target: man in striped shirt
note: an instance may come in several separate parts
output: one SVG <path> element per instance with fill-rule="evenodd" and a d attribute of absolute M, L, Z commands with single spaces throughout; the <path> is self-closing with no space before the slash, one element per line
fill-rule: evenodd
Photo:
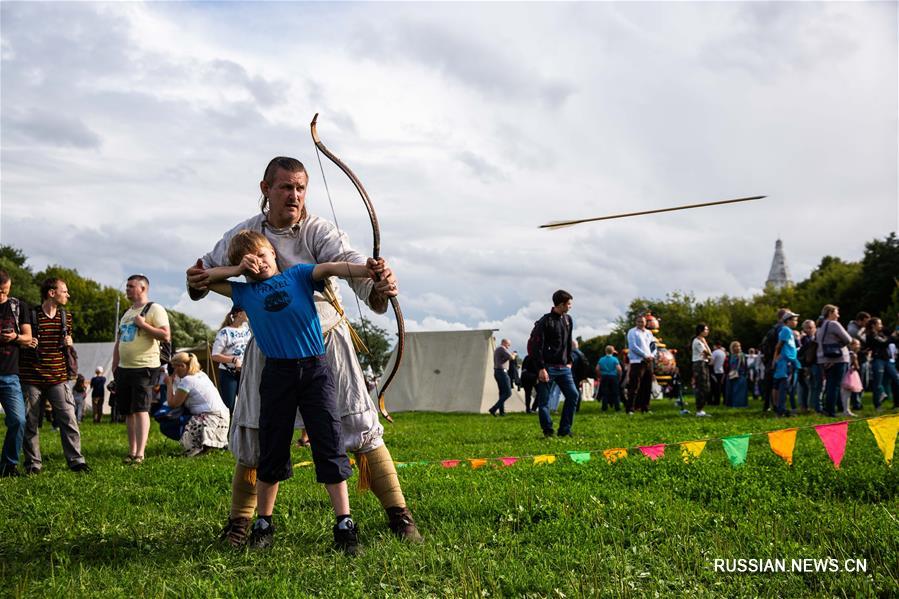
<path fill-rule="evenodd" d="M 27 407 L 24 449 L 26 473 L 37 474 L 42 468 L 38 425 L 44 400 L 48 400 L 53 408 L 55 424 L 59 427 L 64 455 L 71 470 L 78 472 L 90 471 L 81 452 L 80 432 L 75 414 L 74 401 L 68 382 L 68 376 L 63 346 L 72 347 L 72 317 L 64 308 L 70 298 L 66 283 L 58 278 L 47 278 L 41 286 L 41 304 L 35 308 L 32 317 L 33 338 L 28 348 L 20 353 L 20 377 Z M 66 335 L 63 335 L 62 317 L 66 318 Z"/>

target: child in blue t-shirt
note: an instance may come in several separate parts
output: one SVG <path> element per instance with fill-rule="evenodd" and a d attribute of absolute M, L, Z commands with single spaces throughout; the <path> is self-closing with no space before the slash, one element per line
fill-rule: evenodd
<path fill-rule="evenodd" d="M 778 339 L 774 355 L 774 371 L 773 376 L 775 387 L 777 391 L 777 403 L 775 409 L 778 416 L 786 416 L 786 399 L 789 392 L 792 410 L 796 410 L 795 401 L 794 375 L 800 366 L 797 355 L 796 337 L 794 330 L 798 323 L 798 314 L 787 310 L 782 319 L 783 326 L 779 328 Z"/>
<path fill-rule="evenodd" d="M 324 279 L 331 276 L 376 278 L 385 269 L 383 260 L 369 260 L 366 265 L 343 262 L 295 265 L 282 273 L 278 270 L 274 248 L 265 236 L 255 231 L 242 230 L 232 240 L 229 247 L 229 261 L 236 266 L 207 269 L 210 290 L 232 298 L 234 307 L 244 310 L 249 317 L 256 342 L 266 358 L 260 385 L 261 405 L 259 423 L 260 458 L 257 473 L 258 500 L 257 517 L 247 543 L 255 547 L 268 547 L 273 541 L 272 518 L 279 482 L 292 476 L 290 449 L 296 411 L 300 411 L 310 439 L 317 480 L 326 486 L 337 520 L 334 529 L 335 546 L 351 555 L 357 551 L 357 529 L 351 518 L 346 481 L 352 474 L 342 438 L 341 422 L 331 370 L 326 363 L 322 332 L 312 293 L 324 289 Z M 227 278 L 245 275 L 248 283 L 228 282 Z"/>

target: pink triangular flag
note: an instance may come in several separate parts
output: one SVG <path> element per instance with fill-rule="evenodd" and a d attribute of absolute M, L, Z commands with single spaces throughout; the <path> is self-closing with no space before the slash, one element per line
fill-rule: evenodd
<path fill-rule="evenodd" d="M 451 459 L 449 460 L 443 460 L 441 463 L 444 468 L 453 468 L 458 466 L 459 465 L 461 460 L 455 459 Z"/>
<path fill-rule="evenodd" d="M 848 421 L 843 421 L 831 424 L 819 425 L 814 427 L 835 467 L 839 468 L 844 455 L 847 441 L 848 425 Z"/>
<path fill-rule="evenodd" d="M 510 466 L 516 463 L 519 459 L 520 458 L 514 457 L 504 457 L 499 459 L 502 463 L 505 466 Z"/>
<path fill-rule="evenodd" d="M 647 446 L 642 446 L 638 448 L 643 454 L 649 458 L 654 461 L 664 456 L 665 448 L 665 444 L 657 444 L 659 445 Z"/>

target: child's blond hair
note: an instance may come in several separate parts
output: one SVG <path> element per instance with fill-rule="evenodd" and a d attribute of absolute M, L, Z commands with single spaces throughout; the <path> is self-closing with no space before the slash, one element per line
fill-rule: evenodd
<path fill-rule="evenodd" d="M 231 265 L 236 265 L 240 264 L 244 256 L 257 251 L 261 248 L 266 247 L 270 249 L 274 252 L 274 248 L 269 240 L 261 233 L 247 229 L 238 232 L 232 239 L 229 245 L 228 252 L 228 258 Z"/>

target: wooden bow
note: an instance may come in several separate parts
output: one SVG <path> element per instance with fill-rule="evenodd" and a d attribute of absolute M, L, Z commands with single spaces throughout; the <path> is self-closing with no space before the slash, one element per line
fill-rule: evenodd
<path fill-rule="evenodd" d="M 377 260 L 380 256 L 380 233 L 378 221 L 373 205 L 361 182 L 348 166 L 336 156 L 321 142 L 316 129 L 318 113 L 316 113 L 311 123 L 311 134 L 316 148 L 336 165 L 352 182 L 359 193 L 368 212 L 372 227 L 373 237 L 373 248 L 371 257 Z M 386 392 L 397 372 L 402 360 L 404 349 L 405 327 L 401 309 L 396 297 L 388 297 L 396 318 L 398 339 L 394 363 L 391 371 L 382 385 L 378 395 L 378 406 L 380 414 L 389 422 L 394 422 L 386 409 L 385 398 Z"/>

